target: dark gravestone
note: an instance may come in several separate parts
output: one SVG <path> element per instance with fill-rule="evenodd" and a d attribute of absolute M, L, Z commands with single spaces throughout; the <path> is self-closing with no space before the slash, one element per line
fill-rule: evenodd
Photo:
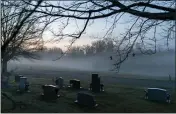
<path fill-rule="evenodd" d="M 24 76 L 20 75 L 15 75 L 15 82 L 20 82 L 20 78 Z"/>
<path fill-rule="evenodd" d="M 100 77 L 98 77 L 98 74 L 92 74 L 92 83 L 90 85 L 90 89 L 94 92 L 100 92 Z"/>
<path fill-rule="evenodd" d="M 75 89 L 80 89 L 81 88 L 80 85 L 80 80 L 75 79 L 71 79 L 73 80 L 70 80 L 70 87 L 74 88 Z"/>
<path fill-rule="evenodd" d="M 73 82 L 74 84 L 75 79 L 71 79 L 69 82 L 72 87 Z"/>
<path fill-rule="evenodd" d="M 42 95 L 45 100 L 55 100 L 61 95 L 58 95 L 59 88 L 57 86 L 51 85 L 43 85 L 42 88 L 43 90 L 43 94 Z"/>
<path fill-rule="evenodd" d="M 1 88 L 8 88 L 9 86 L 9 77 L 7 76 L 2 75 L 1 80 Z"/>
<path fill-rule="evenodd" d="M 166 91 L 168 90 L 157 88 L 149 88 L 145 91 L 146 93 L 145 98 L 153 101 L 167 102 L 170 103 L 170 96 L 168 92 Z"/>
<path fill-rule="evenodd" d="M 93 95 L 92 95 L 89 93 L 83 92 L 79 92 L 77 95 L 77 100 L 74 102 L 77 103 L 80 105 L 91 107 L 95 107 L 99 105 L 98 104 L 97 105 L 94 99 Z"/>

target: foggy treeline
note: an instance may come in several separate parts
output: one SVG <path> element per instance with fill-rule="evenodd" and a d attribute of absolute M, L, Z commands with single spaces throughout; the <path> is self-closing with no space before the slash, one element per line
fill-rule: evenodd
<path fill-rule="evenodd" d="M 94 41 L 90 44 L 85 45 L 81 46 L 72 46 L 69 50 L 63 51 L 62 48 L 56 47 L 49 48 L 44 46 L 42 50 L 37 52 L 37 54 L 41 55 L 42 57 L 55 56 L 61 55 L 63 54 L 67 57 L 77 57 L 90 56 L 100 54 L 105 54 L 105 52 L 108 56 L 108 52 L 110 57 L 112 52 L 113 53 L 116 49 L 116 48 L 118 45 L 117 43 L 112 40 L 96 40 L 98 41 Z M 133 54 L 138 55 L 142 54 L 140 52 L 142 48 L 143 47 L 138 44 L 136 44 L 134 49 L 133 50 L 131 54 L 131 55 Z M 164 51 L 163 50 L 161 46 L 158 46 L 158 47 L 157 51 L 160 52 Z M 150 50 L 147 51 L 150 52 Z M 170 51 L 172 51 L 171 49 Z"/>

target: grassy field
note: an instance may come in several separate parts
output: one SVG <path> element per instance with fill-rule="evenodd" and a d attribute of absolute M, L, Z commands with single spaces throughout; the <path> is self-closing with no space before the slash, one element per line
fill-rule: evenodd
<path fill-rule="evenodd" d="M 1 112 L 5 112 L 26 113 L 33 113 L 31 112 L 40 113 L 53 113 L 57 112 L 64 113 L 64 112 L 71 113 L 77 113 L 81 112 L 86 113 L 92 113 L 90 112 L 98 113 L 102 112 L 109 113 L 113 113 L 111 112 L 117 113 L 134 112 L 132 113 L 145 112 L 163 112 L 161 113 L 168 112 L 176 112 L 176 94 L 172 93 L 171 96 L 172 100 L 170 104 L 153 102 L 144 99 L 144 88 L 137 87 L 133 87 L 121 85 L 105 85 L 105 92 L 93 94 L 95 95 L 96 102 L 100 105 L 98 107 L 94 109 L 85 107 L 80 107 L 74 103 L 75 102 L 78 91 L 74 90 L 64 89 L 59 91 L 59 94 L 62 96 L 56 100 L 58 101 L 52 102 L 48 102 L 40 100 L 40 95 L 42 92 L 41 85 L 46 84 L 53 84 L 52 79 L 32 78 L 30 80 L 30 91 L 32 92 L 28 93 L 20 94 L 16 92 L 17 86 L 17 84 L 11 81 L 11 88 L 7 89 L 2 89 L 17 102 L 18 102 L 15 109 L 14 110 L 10 110 L 12 106 L 12 103 L 8 100 L 7 99 L 2 97 L 1 104 Z M 88 83 L 86 82 L 81 81 L 81 86 L 84 88 L 88 88 Z M 64 82 L 68 85 L 68 80 Z M 24 105 L 19 105 L 22 104 Z"/>

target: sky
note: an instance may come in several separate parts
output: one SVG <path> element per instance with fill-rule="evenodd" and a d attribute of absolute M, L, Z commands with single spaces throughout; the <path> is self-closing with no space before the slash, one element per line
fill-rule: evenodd
<path fill-rule="evenodd" d="M 100 19 L 94 20 L 93 24 L 89 25 L 86 30 L 84 34 L 74 43 L 74 45 L 78 45 L 83 46 L 81 45 L 91 44 L 92 41 L 96 40 L 95 37 L 102 38 L 108 29 L 112 24 L 113 20 L 113 18 L 108 18 L 107 20 L 105 19 Z M 125 29 L 129 28 L 130 26 L 131 25 L 126 23 L 132 18 L 130 18 L 130 14 L 125 14 L 118 22 L 118 23 L 112 34 L 113 37 L 117 37 L 120 36 L 121 33 L 124 33 Z M 78 31 L 82 29 L 85 22 L 83 21 L 75 21 L 73 18 L 70 22 L 69 26 L 66 28 L 64 32 L 67 33 L 73 33 L 74 31 Z M 69 42 L 70 39 L 67 38 L 62 40 L 58 43 L 50 43 L 44 44 L 48 47 L 60 47 L 65 50 L 66 48 L 67 50 L 66 45 L 67 47 L 70 43 Z M 54 30 L 56 32 L 58 31 L 58 27 L 59 29 L 62 25 L 60 20 L 58 20 L 58 21 L 50 25 L 50 29 Z M 48 39 L 52 38 L 52 34 L 48 31 L 46 31 L 43 36 L 45 38 L 43 39 Z M 171 41 L 170 43 L 170 47 L 173 48 L 175 48 L 175 42 Z M 160 37 L 159 35 L 161 30 L 159 28 L 158 31 L 158 36 L 156 37 Z M 151 37 L 152 37 L 153 34 L 152 33 L 150 34 L 149 32 L 148 36 Z M 161 42 L 164 43 L 165 41 Z M 91 20 L 90 23 L 92 23 Z M 65 20 L 64 23 L 66 22 Z M 159 43 L 161 43 L 160 41 Z"/>

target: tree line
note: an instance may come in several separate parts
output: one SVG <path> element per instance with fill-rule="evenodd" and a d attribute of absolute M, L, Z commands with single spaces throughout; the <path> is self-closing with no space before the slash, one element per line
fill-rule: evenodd
<path fill-rule="evenodd" d="M 66 55 L 69 56 L 81 56 L 85 55 L 86 56 L 100 53 L 107 52 L 113 52 L 115 49 L 115 43 L 111 40 L 98 40 L 91 42 L 91 44 L 89 44 L 81 46 L 73 46 L 67 51 Z M 50 48 L 44 47 L 42 51 L 43 52 L 45 52 L 49 54 L 53 53 L 57 54 L 61 55 L 59 54 L 64 54 L 64 51 L 61 49 L 63 48 L 55 47 Z"/>

